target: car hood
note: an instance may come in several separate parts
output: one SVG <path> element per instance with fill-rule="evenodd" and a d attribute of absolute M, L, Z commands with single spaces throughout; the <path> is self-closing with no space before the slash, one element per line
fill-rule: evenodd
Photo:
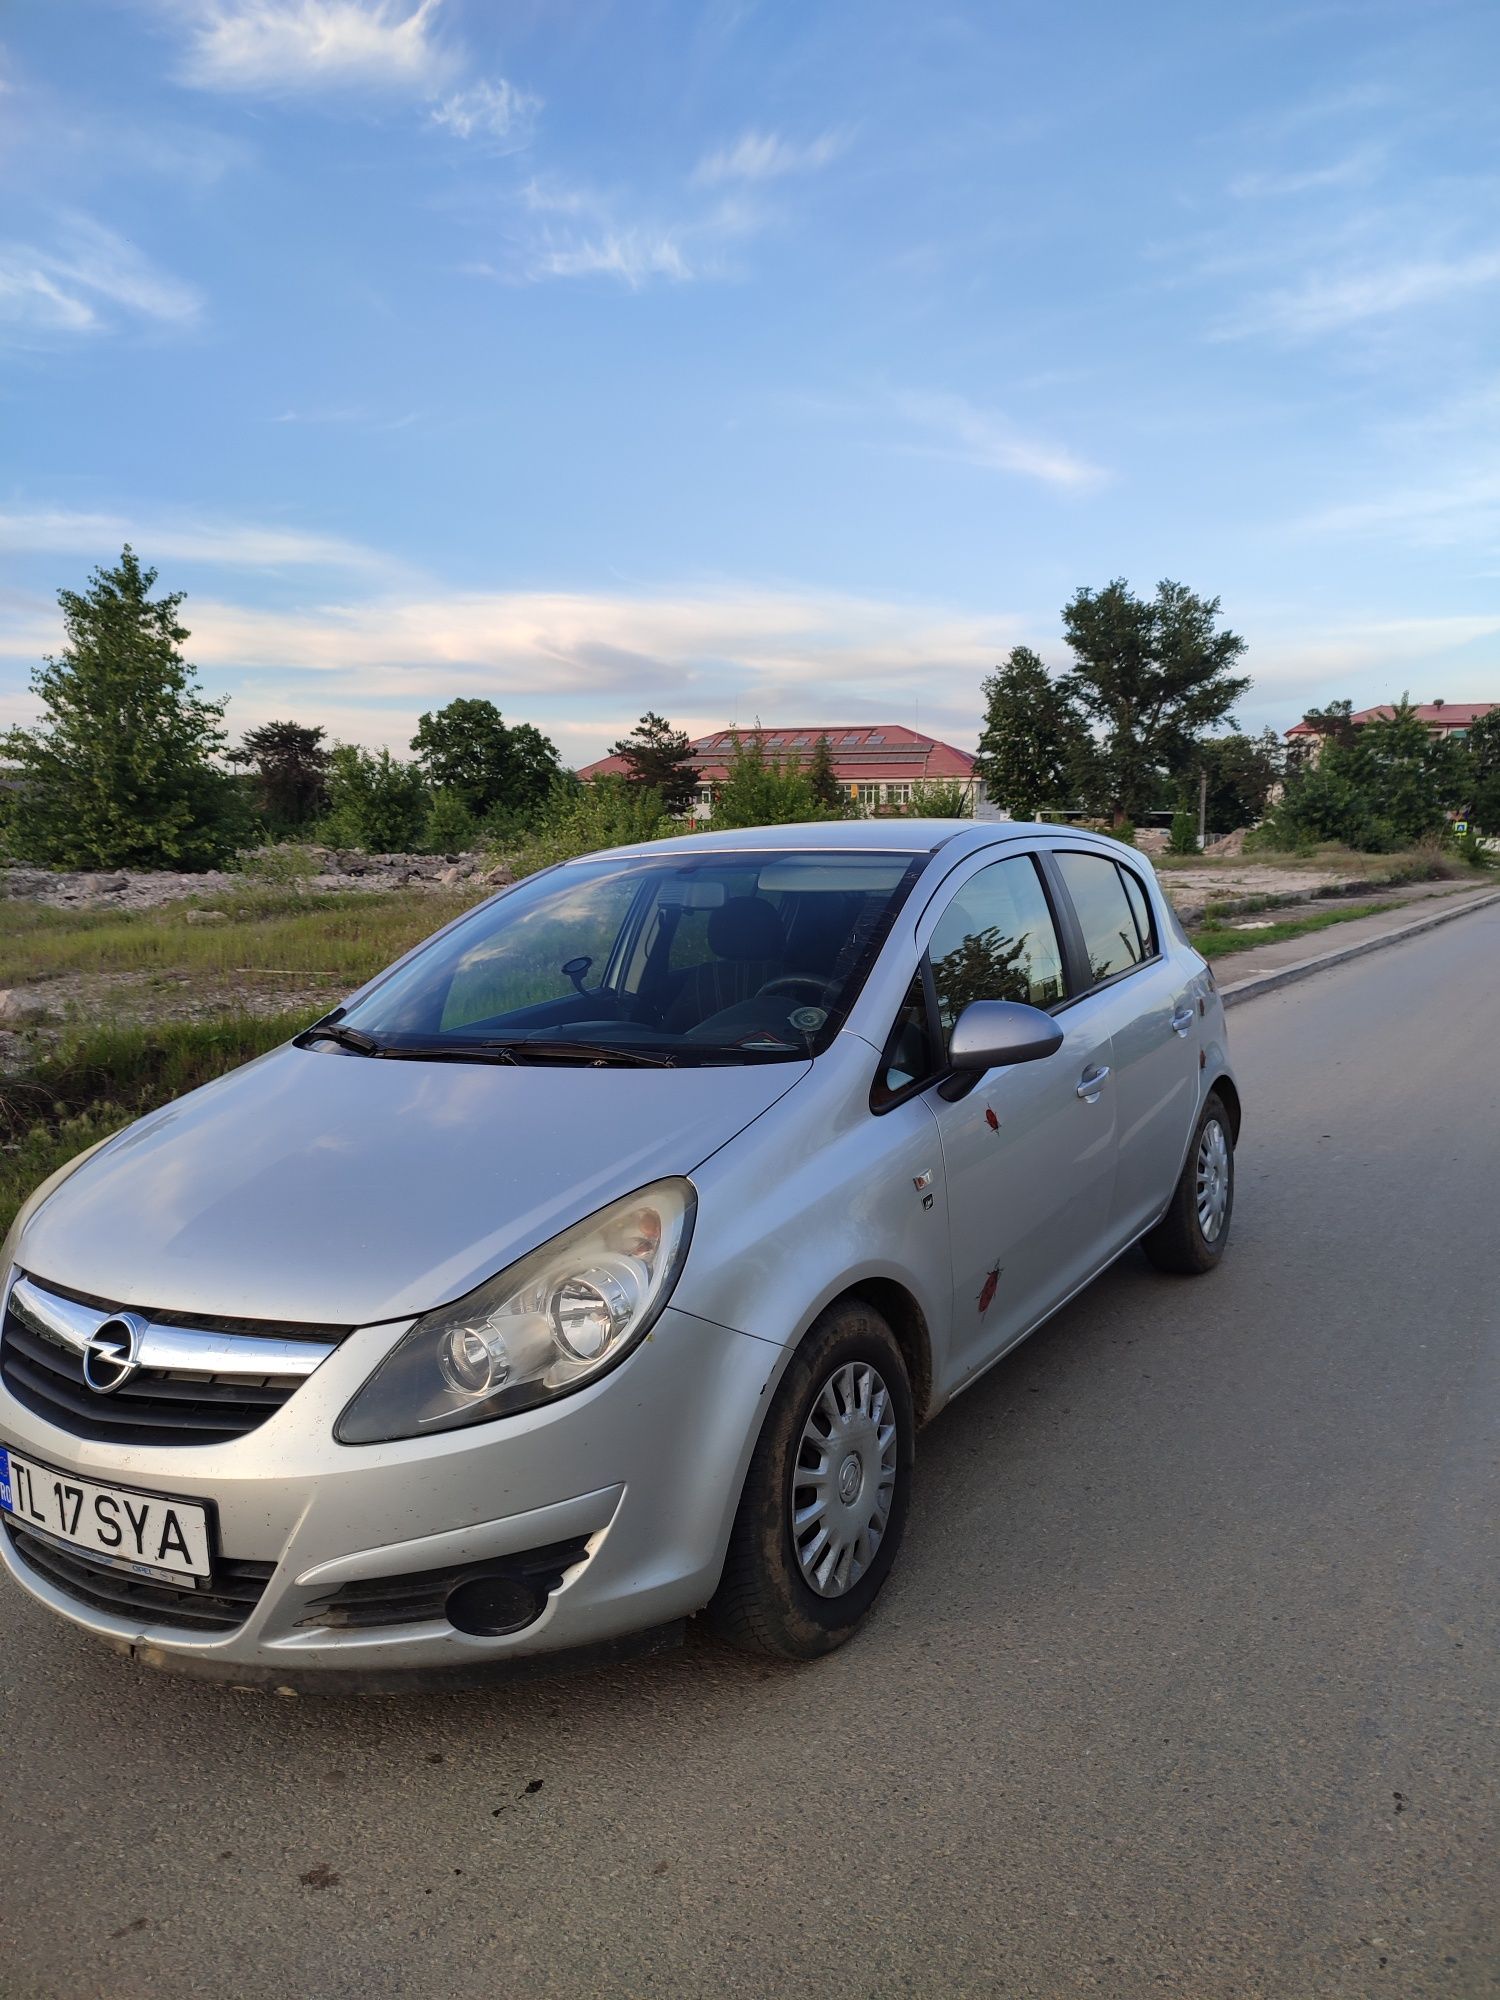
<path fill-rule="evenodd" d="M 657 1177 L 688 1174 L 790 1090 L 810 1068 L 801 1062 L 673 1070 L 475 1065 L 362 1058 L 334 1050 L 285 1047 L 147 1116 L 88 1157 L 27 1219 L 14 1260 L 38 1279 L 136 1308 L 339 1325 L 403 1318 L 455 1299 L 576 1220 Z"/>

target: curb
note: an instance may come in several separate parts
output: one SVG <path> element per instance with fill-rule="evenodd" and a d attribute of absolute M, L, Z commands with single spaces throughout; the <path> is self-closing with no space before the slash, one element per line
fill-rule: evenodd
<path fill-rule="evenodd" d="M 1227 1008 L 1338 965 L 1395 944 L 1481 909 L 1500 905 L 1500 889 L 1434 913 L 1394 930 L 1323 953 L 1313 958 L 1273 970 L 1219 989 L 1222 1003 Z"/>

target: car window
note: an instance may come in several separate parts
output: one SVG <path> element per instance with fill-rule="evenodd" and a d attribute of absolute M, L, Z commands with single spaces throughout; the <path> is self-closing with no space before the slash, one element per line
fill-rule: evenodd
<path fill-rule="evenodd" d="M 1158 948 L 1148 898 L 1138 878 L 1129 867 L 1120 866 L 1119 870 L 1135 918 L 1144 956 L 1149 957 L 1155 956 Z"/>
<path fill-rule="evenodd" d="M 510 932 L 483 935 L 457 957 L 434 1024 L 446 1032 L 544 1002 L 566 999 L 575 992 L 573 981 L 562 970 L 563 963 L 584 959 L 595 984 L 603 974 L 637 890 L 636 882 L 623 875 L 578 881 L 567 896 L 539 906 Z"/>
<path fill-rule="evenodd" d="M 926 857 L 905 849 L 842 852 L 813 848 L 758 851 L 674 850 L 581 859 L 534 875 L 439 934 L 350 1005 L 342 1019 L 385 1045 L 385 1053 L 441 1053 L 445 1043 L 525 1045 L 527 1061 L 545 1060 L 549 1041 L 576 1046 L 557 1060 L 582 1060 L 576 1045 L 678 1062 L 796 1060 L 821 1052 L 837 1033 Z"/>
<path fill-rule="evenodd" d="M 929 948 L 944 1039 L 966 1006 L 977 999 L 1021 1001 L 1046 1008 L 1066 997 L 1062 960 L 1053 920 L 1033 859 L 1015 855 L 981 870 L 956 893 L 937 924 Z"/>
<path fill-rule="evenodd" d="M 913 1084 L 933 1074 L 937 1068 L 929 1026 L 928 1011 L 921 972 L 915 975 L 904 999 L 883 1054 L 874 1094 L 876 1104 L 894 1098 Z"/>
<path fill-rule="evenodd" d="M 1083 936 L 1092 981 L 1097 984 L 1139 964 L 1145 955 L 1120 870 L 1109 857 L 1078 852 L 1060 852 L 1055 857 L 1073 904 Z"/>

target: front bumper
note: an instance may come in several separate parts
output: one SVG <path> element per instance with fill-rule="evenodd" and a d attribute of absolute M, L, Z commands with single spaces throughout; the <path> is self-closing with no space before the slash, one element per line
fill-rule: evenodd
<path fill-rule="evenodd" d="M 600 1648 L 700 1610 L 716 1587 L 743 1478 L 784 1351 L 772 1344 L 668 1308 L 639 1348 L 601 1382 L 547 1407 L 435 1438 L 346 1447 L 333 1441 L 333 1421 L 409 1323 L 362 1329 L 348 1337 L 273 1416 L 248 1435 L 214 1446 L 125 1447 L 82 1440 L 35 1415 L 0 1386 L 0 1441 L 64 1473 L 207 1503 L 216 1521 L 216 1561 L 274 1566 L 244 1623 L 230 1632 L 190 1632 L 151 1612 L 124 1615 L 84 1604 L 26 1560 L 9 1530 L 0 1531 L 0 1557 L 19 1586 L 54 1611 L 151 1663 L 252 1681 L 448 1670 L 470 1678 L 499 1663 L 572 1648 Z M 348 1587 L 496 1562 L 564 1544 L 576 1549 L 533 1623 L 504 1638 L 460 1633 L 440 1614 L 380 1626 L 326 1623 L 328 1601 L 360 1596 Z"/>

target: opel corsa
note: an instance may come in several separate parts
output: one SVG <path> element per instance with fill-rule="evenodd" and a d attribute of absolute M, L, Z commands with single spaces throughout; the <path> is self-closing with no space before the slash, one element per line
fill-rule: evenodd
<path fill-rule="evenodd" d="M 1166 1272 L 1207 1273 L 1226 1248 L 1240 1107 L 1212 976 L 1134 851 L 1100 837 L 1044 825 L 896 820 L 674 838 L 573 861 L 520 882 L 443 929 L 291 1043 L 146 1117 L 53 1176 L 22 1210 L 0 1256 L 0 1551 L 16 1583 L 58 1613 L 147 1662 L 272 1683 L 451 1669 L 468 1674 L 560 1648 L 610 1648 L 703 1611 L 732 1642 L 801 1659 L 843 1642 L 867 1614 L 894 1562 L 910 1506 L 916 1429 L 1135 1242 Z"/>

